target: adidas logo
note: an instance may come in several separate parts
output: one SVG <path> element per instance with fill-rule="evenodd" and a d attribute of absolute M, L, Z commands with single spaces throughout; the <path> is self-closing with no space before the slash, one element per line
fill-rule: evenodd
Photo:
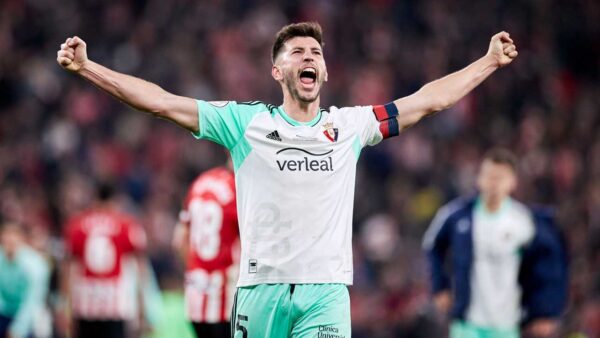
<path fill-rule="evenodd" d="M 267 138 L 270 139 L 278 141 L 282 141 L 281 137 L 279 135 L 277 130 L 274 131 L 266 135 Z"/>

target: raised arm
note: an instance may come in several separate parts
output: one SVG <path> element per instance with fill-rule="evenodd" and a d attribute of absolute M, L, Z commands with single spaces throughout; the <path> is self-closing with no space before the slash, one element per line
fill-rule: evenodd
<path fill-rule="evenodd" d="M 489 49 L 486 55 L 463 69 L 431 82 L 425 85 L 415 93 L 409 96 L 398 99 L 393 102 L 398 110 L 397 118 L 400 130 L 409 127 L 428 115 L 450 107 L 476 87 L 497 69 L 511 63 L 513 59 L 517 57 L 518 53 L 515 45 L 507 32 L 500 32 L 491 38 Z"/>
<path fill-rule="evenodd" d="M 134 108 L 174 122 L 180 126 L 193 132 L 198 132 L 198 112 L 195 100 L 187 97 L 175 95 L 166 91 L 157 85 L 135 77 L 116 72 L 88 59 L 85 42 L 76 36 L 65 40 L 57 54 L 57 62 L 65 69 L 79 75 L 113 96 Z"/>

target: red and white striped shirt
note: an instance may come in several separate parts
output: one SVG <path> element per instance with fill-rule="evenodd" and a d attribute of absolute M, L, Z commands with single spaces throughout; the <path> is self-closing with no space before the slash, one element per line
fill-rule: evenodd
<path fill-rule="evenodd" d="M 229 321 L 230 312 L 238 276 L 239 248 L 239 235 L 235 195 L 235 180 L 232 172 L 224 168 L 215 168 L 199 176 L 193 183 L 187 195 L 179 220 L 189 228 L 189 243 L 190 247 L 187 263 L 185 289 L 185 295 L 186 313 L 190 321 L 201 323 L 215 323 Z"/>
<path fill-rule="evenodd" d="M 136 282 L 138 268 L 133 253 L 144 249 L 146 241 L 144 230 L 131 217 L 112 210 L 102 209 L 92 209 L 75 216 L 66 224 L 66 239 L 67 249 L 74 262 L 74 268 L 71 272 L 70 279 L 70 294 L 72 302 L 73 317 L 91 320 L 125 320 L 134 318 L 137 311 Z"/>

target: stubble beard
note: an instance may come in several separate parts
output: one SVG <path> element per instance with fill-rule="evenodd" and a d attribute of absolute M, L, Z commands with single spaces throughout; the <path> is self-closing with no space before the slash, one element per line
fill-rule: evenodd
<path fill-rule="evenodd" d="M 314 96 L 315 97 L 303 96 L 301 95 L 296 84 L 296 82 L 293 75 L 285 76 L 284 82 L 289 92 L 293 99 L 306 104 L 311 103 L 315 101 L 319 98 L 321 88 L 320 83 L 321 83 L 318 79 L 314 80 L 317 82 L 318 89 Z"/>

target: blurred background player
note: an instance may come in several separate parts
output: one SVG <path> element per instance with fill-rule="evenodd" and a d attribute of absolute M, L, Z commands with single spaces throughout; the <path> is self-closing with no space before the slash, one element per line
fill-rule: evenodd
<path fill-rule="evenodd" d="M 4 223 L 0 229 L 0 338 L 29 338 L 34 337 L 34 321 L 38 319 L 34 317 L 44 306 L 48 290 L 50 268 L 44 257 L 26 244 L 24 230 L 18 223 Z"/>
<path fill-rule="evenodd" d="M 238 275 L 239 253 L 239 235 L 235 193 L 235 180 L 230 159 L 226 166 L 214 168 L 199 175 L 192 184 L 187 194 L 176 229 L 173 243 L 186 263 L 185 288 L 185 307 L 187 318 L 192 322 L 197 338 L 217 338 L 230 336 L 230 316 Z"/>
<path fill-rule="evenodd" d="M 147 278 L 147 263 L 144 257 L 146 238 L 144 230 L 131 216 L 121 212 L 113 197 L 115 192 L 113 186 L 103 182 L 97 186 L 97 200 L 93 206 L 71 218 L 66 225 L 66 236 L 67 256 L 63 273 L 63 296 L 67 297 L 72 317 L 76 321 L 71 326 L 74 331 L 74 337 L 88 338 L 99 337 L 123 338 L 127 336 L 127 321 L 136 320 L 139 313 L 140 294 L 144 291 L 137 288 L 136 284 L 144 285 Z"/>
<path fill-rule="evenodd" d="M 532 337 L 554 337 L 558 331 L 558 319 L 565 309 L 567 286 L 566 256 L 561 236 L 554 225 L 552 216 L 545 210 L 531 209 L 510 197 L 517 184 L 516 157 L 508 150 L 497 148 L 486 153 L 480 168 L 477 181 L 479 196 L 472 198 L 455 200 L 440 209 L 425 236 L 424 246 L 429 260 L 435 305 L 443 313 L 450 313 L 453 320 L 450 331 L 450 338 L 519 338 L 519 324 L 524 324 Z M 451 263 L 451 271 L 447 270 L 447 262 Z"/>

